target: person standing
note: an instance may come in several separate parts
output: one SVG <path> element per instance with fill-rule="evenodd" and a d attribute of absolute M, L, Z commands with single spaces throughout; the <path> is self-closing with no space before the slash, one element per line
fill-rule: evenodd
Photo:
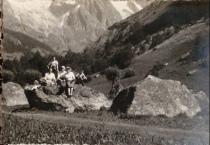
<path fill-rule="evenodd" d="M 51 62 L 47 65 L 48 69 L 51 68 L 52 68 L 53 72 L 55 74 L 56 80 L 58 77 L 58 70 L 59 72 L 58 66 L 59 64 L 55 57 L 53 57 L 53 61 Z"/>
<path fill-rule="evenodd" d="M 64 87 L 66 83 L 65 82 L 65 78 L 64 77 L 67 72 L 65 66 L 62 66 L 61 69 L 62 70 L 58 72 L 57 83 L 57 84 L 62 86 L 63 87 Z"/>
<path fill-rule="evenodd" d="M 68 99 L 70 97 L 72 97 L 73 93 L 74 86 L 75 82 L 75 76 L 70 67 L 66 67 L 67 72 L 64 77 L 65 77 L 66 83 L 67 95 Z"/>
<path fill-rule="evenodd" d="M 59 71 L 58 75 L 58 79 L 62 79 L 67 72 L 65 66 L 61 66 L 61 71 Z"/>

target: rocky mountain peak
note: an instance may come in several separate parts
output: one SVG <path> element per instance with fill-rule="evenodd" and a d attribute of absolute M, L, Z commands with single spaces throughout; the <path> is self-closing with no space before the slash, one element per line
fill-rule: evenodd
<path fill-rule="evenodd" d="M 3 6 L 5 11 L 4 12 L 5 17 L 4 22 L 4 28 L 9 30 L 15 32 L 21 33 L 39 41 L 44 44 L 49 46 L 52 50 L 57 52 L 60 54 L 64 54 L 70 49 L 73 51 L 78 52 L 83 50 L 87 44 L 91 43 L 97 39 L 106 29 L 114 23 L 119 21 L 142 9 L 141 4 L 136 2 L 123 1 L 101 0 L 96 1 L 94 0 L 61 0 L 26 0 L 22 1 L 16 0 L 5 0 Z M 10 38 L 16 36 L 8 34 L 5 40 L 10 44 Z M 41 52 L 43 48 L 42 48 L 38 48 Z M 5 52 L 7 49 L 5 46 Z M 18 52 L 15 49 L 14 52 Z M 146 4 L 142 2 L 143 5 Z"/>

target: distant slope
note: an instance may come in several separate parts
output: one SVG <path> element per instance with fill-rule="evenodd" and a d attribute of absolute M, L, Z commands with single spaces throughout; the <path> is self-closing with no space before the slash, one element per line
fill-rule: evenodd
<path fill-rule="evenodd" d="M 146 53 L 136 57 L 134 63 L 129 67 L 135 71 L 136 75 L 133 77 L 121 80 L 121 84 L 125 87 L 142 80 L 145 76 L 153 67 L 158 61 L 163 61 L 169 64 L 163 69 L 159 71 L 159 77 L 164 79 L 168 79 L 177 80 L 188 86 L 188 87 L 196 92 L 199 91 L 204 91 L 208 96 L 209 92 L 209 26 L 205 23 L 200 23 L 202 24 L 197 24 L 189 27 L 181 31 L 158 46 L 158 49 L 154 51 L 151 50 Z M 107 94 L 110 88 L 110 84 L 106 80 L 105 76 L 103 74 L 98 78 L 93 78 L 91 82 L 88 85 L 88 86 L 98 90 L 106 94 Z M 193 60 L 192 57 L 185 62 L 183 61 L 179 61 L 181 57 L 189 52 L 198 54 L 194 56 L 199 56 L 199 53 L 204 53 L 208 56 L 197 59 Z M 202 39 L 203 40 L 200 45 L 205 46 L 197 52 L 196 51 L 197 46 L 196 45 L 197 38 L 196 37 L 201 33 L 205 35 Z M 195 70 L 196 70 L 195 74 L 189 76 L 189 72 Z M 122 78 L 123 76 L 124 73 L 122 73 Z M 127 70 L 122 70 L 124 72 Z"/>
<path fill-rule="evenodd" d="M 12 31 L 13 30 L 4 29 L 4 39 L 3 43 L 4 49 L 4 53 L 3 55 L 4 59 L 9 59 L 18 58 L 22 55 L 26 55 L 30 52 L 34 52 L 39 51 L 41 55 L 55 54 L 56 52 L 49 46 L 39 41 L 38 40 L 23 33 Z"/>
<path fill-rule="evenodd" d="M 191 2 L 183 1 L 156 1 L 139 12 L 121 21 L 116 23 L 108 28 L 108 30 L 94 43 L 93 50 L 101 51 L 100 55 L 103 56 L 111 53 L 108 53 L 109 51 L 114 52 L 114 49 L 119 49 L 126 45 L 130 44 L 136 47 L 136 49 L 139 49 L 140 45 L 143 41 L 147 39 L 151 39 L 152 35 L 156 33 L 161 33 L 161 31 L 165 31 L 165 28 L 174 27 L 180 27 L 186 24 L 191 24 L 199 20 L 203 17 L 208 18 L 209 16 L 209 10 L 208 6 L 209 2 L 207 1 L 200 1 L 196 2 L 196 1 Z M 153 43 L 152 46 L 156 46 Z M 152 42 L 147 42 L 150 43 Z"/>
<path fill-rule="evenodd" d="M 133 46 L 136 54 L 135 60 L 130 67 L 135 71 L 136 75 L 130 78 L 121 80 L 122 86 L 127 86 L 143 79 L 158 61 L 169 63 L 166 67 L 159 71 L 159 76 L 160 78 L 177 80 L 187 85 L 191 89 L 195 91 L 204 91 L 208 96 L 209 92 L 209 18 L 209 11 L 208 7 L 209 3 L 208 1 L 196 2 L 170 1 L 164 2 L 160 1 L 156 1 L 141 11 L 120 22 L 113 25 L 94 43 L 90 50 L 91 51 L 99 56 L 110 57 L 108 54 L 113 54 L 126 46 Z M 107 94 L 110 88 L 110 84 L 106 82 L 105 76 L 101 76 L 98 78 L 94 78 L 88 85 L 106 94 Z M 188 55 L 189 52 L 189 56 L 184 60 L 180 60 L 184 55 Z M 188 72 L 194 72 L 192 74 Z"/>

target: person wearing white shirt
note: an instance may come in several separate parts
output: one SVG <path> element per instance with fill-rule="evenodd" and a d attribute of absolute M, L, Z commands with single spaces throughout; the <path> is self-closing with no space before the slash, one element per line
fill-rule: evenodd
<path fill-rule="evenodd" d="M 46 73 L 44 78 L 45 80 L 47 85 L 54 85 L 56 80 L 54 73 L 52 72 L 52 68 L 49 68 L 49 72 Z"/>
<path fill-rule="evenodd" d="M 62 65 L 61 70 L 58 74 L 58 79 L 62 79 L 67 72 L 65 66 L 63 66 Z"/>
<path fill-rule="evenodd" d="M 70 67 L 66 67 L 67 72 L 64 77 L 65 77 L 67 90 L 68 93 L 67 96 L 70 97 L 73 95 L 73 91 L 74 87 L 73 89 L 75 82 L 75 76 L 73 72 L 72 72 Z"/>
<path fill-rule="evenodd" d="M 56 79 L 58 76 L 58 70 L 59 72 L 58 66 L 59 64 L 55 57 L 53 57 L 53 61 L 52 61 L 47 65 L 48 69 L 51 68 L 52 68 L 54 75 L 55 73 Z"/>

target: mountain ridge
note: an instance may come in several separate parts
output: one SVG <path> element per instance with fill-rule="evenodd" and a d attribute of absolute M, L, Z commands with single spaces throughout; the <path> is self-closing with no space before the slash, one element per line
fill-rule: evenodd
<path fill-rule="evenodd" d="M 4 24 L 5 28 L 8 29 L 26 34 L 51 47 L 55 51 L 59 54 L 64 54 L 70 49 L 76 52 L 80 52 L 89 44 L 95 41 L 109 26 L 118 21 L 122 20 L 122 16 L 124 12 L 119 12 L 117 7 L 116 2 L 110 0 L 102 1 L 97 1 L 93 0 L 87 1 L 80 0 L 76 1 L 72 0 L 58 1 L 53 1 L 49 0 L 45 1 L 40 1 L 40 3 L 34 0 L 31 1 L 27 0 L 23 1 L 13 0 L 5 0 L 3 7 L 5 11 L 4 14 L 5 15 Z M 124 2 L 122 10 L 129 10 L 130 12 L 125 16 L 128 16 L 141 9 L 140 3 L 133 2 L 128 6 L 128 2 Z M 130 5 L 133 5 L 133 11 Z"/>

